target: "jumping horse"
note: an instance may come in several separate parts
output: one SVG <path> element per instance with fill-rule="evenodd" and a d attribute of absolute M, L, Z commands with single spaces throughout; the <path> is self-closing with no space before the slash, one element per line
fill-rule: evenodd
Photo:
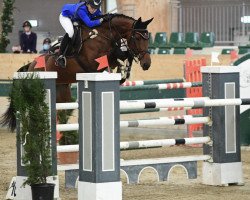
<path fill-rule="evenodd" d="M 58 103 L 63 102 L 70 102 L 71 100 L 70 84 L 76 82 L 76 73 L 84 73 L 97 72 L 98 64 L 94 59 L 107 55 L 111 70 L 117 69 L 117 72 L 122 72 L 122 83 L 129 77 L 131 66 L 133 61 L 139 62 L 143 70 L 148 70 L 151 64 L 151 58 L 148 50 L 149 38 L 149 34 L 147 27 L 153 18 L 144 22 L 139 18 L 138 20 L 121 14 L 107 14 L 102 16 L 104 20 L 102 24 L 94 29 L 90 29 L 83 24 L 79 24 L 78 27 L 80 35 L 78 39 L 74 39 L 79 46 L 77 53 L 68 57 L 67 60 L 66 68 L 62 68 L 56 65 L 56 60 L 57 56 L 56 53 L 49 54 L 45 56 L 45 68 L 42 70 L 49 71 L 55 71 L 59 74 L 56 83 L 57 95 L 56 99 Z M 2 117 L 0 124 L 8 127 L 11 131 L 14 131 L 16 124 L 15 111 L 11 99 L 9 107 Z M 33 62 L 19 69 L 19 71 L 41 71 L 41 69 L 35 69 L 36 61 Z M 125 45 L 128 51 L 121 51 L 121 45 Z"/>

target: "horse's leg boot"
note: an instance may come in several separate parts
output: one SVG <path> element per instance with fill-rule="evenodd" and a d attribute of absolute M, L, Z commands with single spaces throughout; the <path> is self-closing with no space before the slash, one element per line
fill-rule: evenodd
<path fill-rule="evenodd" d="M 68 49 L 71 42 L 71 38 L 68 35 L 68 33 L 66 33 L 61 43 L 60 48 L 60 54 L 56 61 L 56 65 L 61 67 L 64 68 L 66 67 L 66 56 L 65 58 Z"/>

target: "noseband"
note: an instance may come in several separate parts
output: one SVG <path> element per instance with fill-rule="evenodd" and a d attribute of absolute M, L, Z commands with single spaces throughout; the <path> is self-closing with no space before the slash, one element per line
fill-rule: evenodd
<path fill-rule="evenodd" d="M 142 50 L 138 48 L 136 41 L 137 40 L 135 36 L 136 36 L 136 34 L 140 36 L 143 40 L 149 40 L 149 34 L 148 30 L 144 29 L 135 29 L 133 24 L 133 27 L 130 38 L 129 37 L 129 41 L 132 41 L 135 47 L 135 49 L 133 49 L 129 48 L 130 52 L 131 53 L 133 57 L 136 62 L 140 61 L 146 54 L 150 54 L 151 53 L 147 50 Z M 136 57 L 139 60 L 135 60 Z"/>

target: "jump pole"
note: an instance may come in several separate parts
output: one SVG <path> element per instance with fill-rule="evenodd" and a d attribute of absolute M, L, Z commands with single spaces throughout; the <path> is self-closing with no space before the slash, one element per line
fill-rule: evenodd
<path fill-rule="evenodd" d="M 77 74 L 76 78 L 78 82 L 79 119 L 79 170 L 78 193 L 78 200 L 84 200 L 86 199 L 91 200 L 122 200 L 122 184 L 120 180 L 120 137 L 119 98 L 119 82 L 121 78 L 120 74 L 94 73 L 90 73 L 88 74 Z"/>

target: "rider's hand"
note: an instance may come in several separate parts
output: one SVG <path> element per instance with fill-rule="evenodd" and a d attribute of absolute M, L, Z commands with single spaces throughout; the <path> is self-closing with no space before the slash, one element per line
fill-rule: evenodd
<path fill-rule="evenodd" d="M 107 14 L 105 15 L 101 18 L 103 22 L 104 21 L 109 21 L 111 18 L 111 14 Z"/>

